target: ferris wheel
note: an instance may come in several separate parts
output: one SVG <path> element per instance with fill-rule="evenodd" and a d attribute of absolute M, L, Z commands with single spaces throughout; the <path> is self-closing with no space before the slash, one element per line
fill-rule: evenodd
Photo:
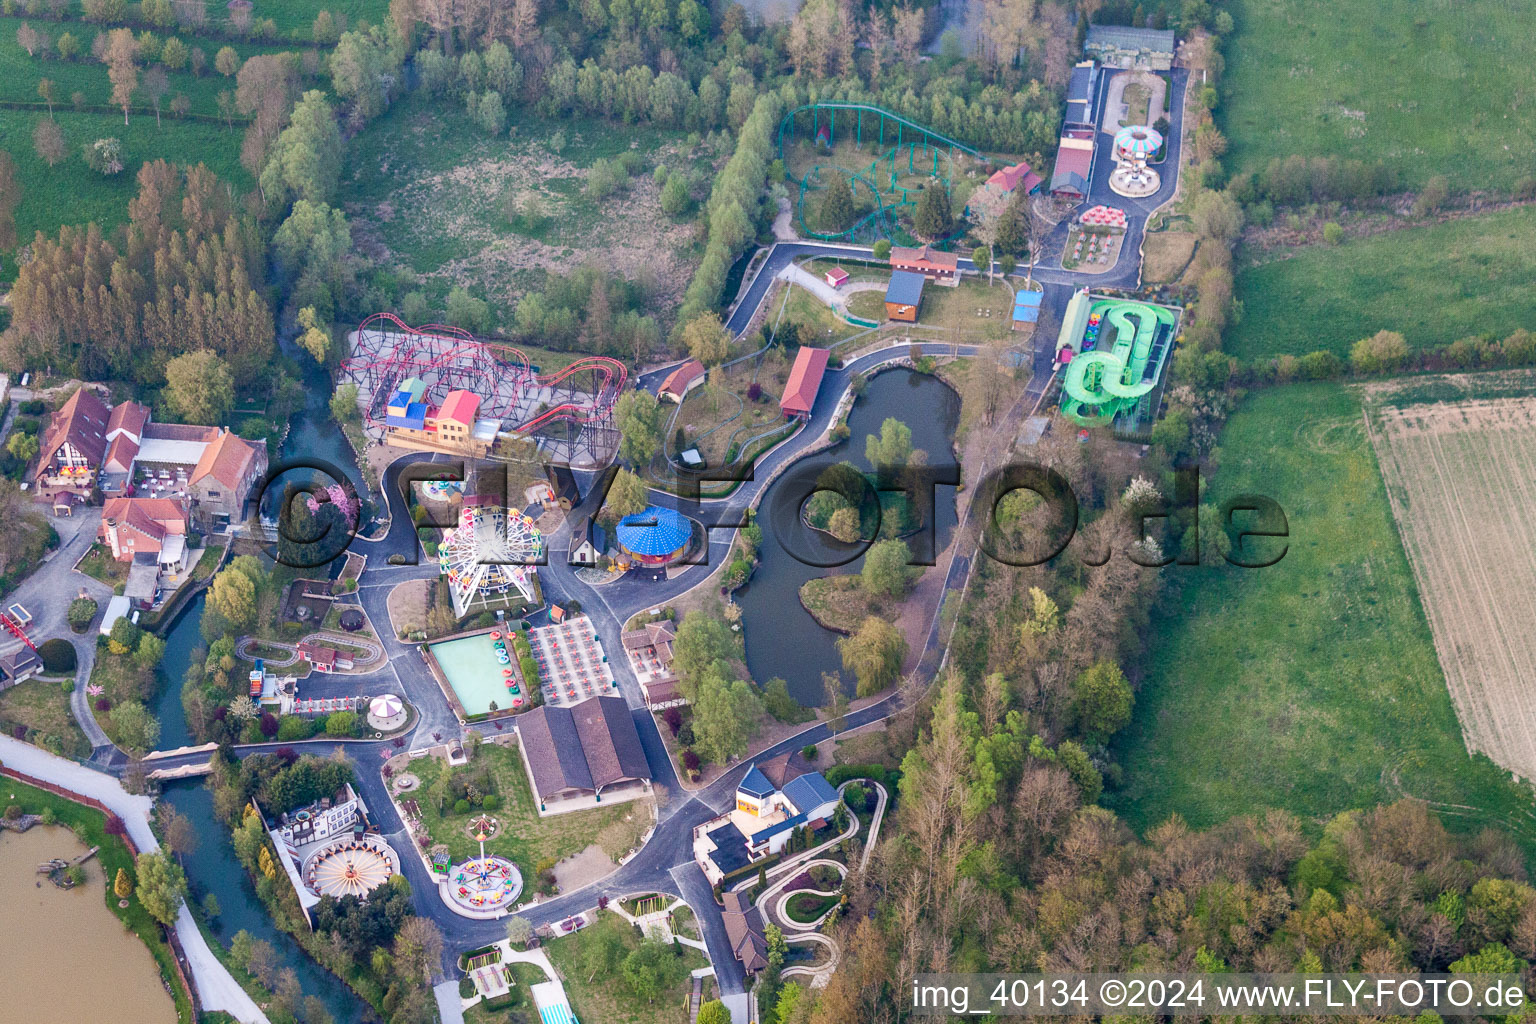
<path fill-rule="evenodd" d="M 528 516 L 493 506 L 463 507 L 456 526 L 446 531 L 438 549 L 440 572 L 447 579 L 456 614 L 461 616 L 477 606 L 516 591 L 528 602 L 535 601 L 536 564 L 544 550 L 543 535 Z"/>

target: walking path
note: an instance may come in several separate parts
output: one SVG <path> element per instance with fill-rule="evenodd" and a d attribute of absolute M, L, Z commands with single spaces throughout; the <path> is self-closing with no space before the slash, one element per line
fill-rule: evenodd
<path fill-rule="evenodd" d="M 9 737 L 0 736 L 0 759 L 9 767 L 28 775 L 98 801 L 123 820 L 128 834 L 141 852 L 158 851 L 159 845 L 148 823 L 154 801 L 151 797 L 129 795 L 117 780 Z M 182 905 L 174 929 L 184 951 L 201 1006 L 205 1010 L 221 1010 L 231 1014 L 244 1024 L 269 1024 L 267 1017 L 212 952 L 187 907 Z"/>

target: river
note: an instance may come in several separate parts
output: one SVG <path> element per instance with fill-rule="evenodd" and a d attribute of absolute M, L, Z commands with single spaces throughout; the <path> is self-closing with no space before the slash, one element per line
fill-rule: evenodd
<path fill-rule="evenodd" d="M 58 857 L 70 859 L 87 849 L 71 831 L 61 827 L 35 827 L 24 833 L 0 832 L 0 907 L 4 907 L 4 927 L 0 929 L 0 1004 L 6 1019 L 34 1024 L 70 1024 L 107 1018 L 141 1024 L 176 1021 L 175 1004 L 161 982 L 158 968 L 148 949 L 106 908 L 102 868 L 94 858 L 84 865 L 86 881 L 72 890 L 60 890 L 35 873 L 37 864 Z"/>
<path fill-rule="evenodd" d="M 766 511 L 762 516 L 765 538 L 760 551 L 760 563 L 749 584 L 735 593 L 747 625 L 746 662 L 753 678 L 761 685 L 776 677 L 785 679 L 790 693 L 804 705 L 823 705 L 822 672 L 843 671 L 836 645 L 837 634 L 820 626 L 799 603 L 799 589 L 808 580 L 835 573 L 858 571 L 863 556 L 838 569 L 806 564 L 786 550 L 786 543 L 769 524 Z M 807 460 L 820 468 L 845 460 L 866 471 L 873 469 L 864 457 L 865 435 L 878 434 L 885 418 L 896 417 L 911 429 L 914 448 L 925 450 L 931 467 L 954 467 L 953 442 L 961 401 L 949 387 L 933 377 L 906 370 L 893 370 L 872 378 L 849 418 L 850 439 Z M 817 532 L 799 528 L 789 536 L 788 545 L 823 563 L 845 557 L 857 549 Z M 943 551 L 956 524 L 955 487 L 938 486 L 935 496 L 935 551 Z M 794 480 L 787 474 L 767 490 L 760 509 L 772 510 L 777 491 Z M 851 694 L 855 681 L 844 672 L 844 686 Z"/>
<path fill-rule="evenodd" d="M 293 968 L 304 993 L 321 997 L 337 1024 L 352 1024 L 375 1019 L 371 1008 L 340 981 L 310 958 L 292 937 L 275 927 L 257 896 L 248 874 L 234 853 L 227 828 L 213 815 L 211 793 L 199 779 L 165 783 L 161 798 L 192 820 L 200 836 L 197 850 L 183 859 L 194 901 L 212 891 L 221 907 L 213 935 L 227 947 L 232 936 L 241 929 L 275 946 L 279 968 Z M 200 594 L 179 614 L 166 636 L 166 652 L 159 668 L 161 687 L 153 709 L 161 723 L 160 749 L 168 749 L 196 742 L 189 733 L 180 697 L 182 684 L 193 656 L 202 643 L 200 627 L 206 595 Z M 339 464 L 356 470 L 351 461 Z"/>

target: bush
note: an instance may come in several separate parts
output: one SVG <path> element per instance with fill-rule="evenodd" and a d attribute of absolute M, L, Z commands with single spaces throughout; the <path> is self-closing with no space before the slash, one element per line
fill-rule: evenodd
<path fill-rule="evenodd" d="M 328 717 L 326 725 L 326 732 L 328 736 L 341 737 L 352 735 L 358 719 L 357 713 L 349 711 L 334 712 Z"/>
<path fill-rule="evenodd" d="M 471 810 L 471 804 L 467 799 L 461 798 L 454 802 L 453 809 L 455 813 L 461 815 L 468 814 Z"/>
<path fill-rule="evenodd" d="M 98 606 L 94 600 L 87 598 L 80 598 L 71 602 L 68 609 L 68 621 L 71 628 L 78 633 L 83 633 L 94 617 Z"/>
<path fill-rule="evenodd" d="M 277 734 L 276 739 L 287 742 L 309 738 L 313 734 L 312 724 L 309 720 L 292 715 L 279 718 Z"/>
<path fill-rule="evenodd" d="M 488 794 L 482 798 L 482 808 L 488 811 L 497 810 L 501 804 L 500 796 L 496 794 Z"/>
<path fill-rule="evenodd" d="M 803 747 L 801 752 L 803 757 L 808 761 L 813 761 L 818 757 L 819 749 L 816 744 L 808 744 Z"/>
<path fill-rule="evenodd" d="M 63 673 L 76 671 L 77 663 L 75 650 L 69 642 L 59 638 L 54 638 L 46 641 L 38 647 L 38 653 L 45 670 L 50 673 Z"/>

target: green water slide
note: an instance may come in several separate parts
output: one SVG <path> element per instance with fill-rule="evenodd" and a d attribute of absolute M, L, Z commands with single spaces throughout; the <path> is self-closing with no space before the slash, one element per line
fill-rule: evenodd
<path fill-rule="evenodd" d="M 1154 347 L 1159 327 L 1166 326 L 1170 331 L 1176 322 L 1175 313 L 1162 307 L 1134 301 L 1102 300 L 1092 303 L 1091 312 L 1100 315 L 1100 329 L 1109 324 L 1116 330 L 1113 348 L 1081 352 L 1070 361 L 1063 379 L 1062 412 L 1085 426 L 1108 425 L 1118 415 L 1135 409 L 1140 399 L 1156 387 L 1171 341 L 1155 354 L 1154 373 L 1147 373 L 1148 364 L 1154 357 Z"/>

